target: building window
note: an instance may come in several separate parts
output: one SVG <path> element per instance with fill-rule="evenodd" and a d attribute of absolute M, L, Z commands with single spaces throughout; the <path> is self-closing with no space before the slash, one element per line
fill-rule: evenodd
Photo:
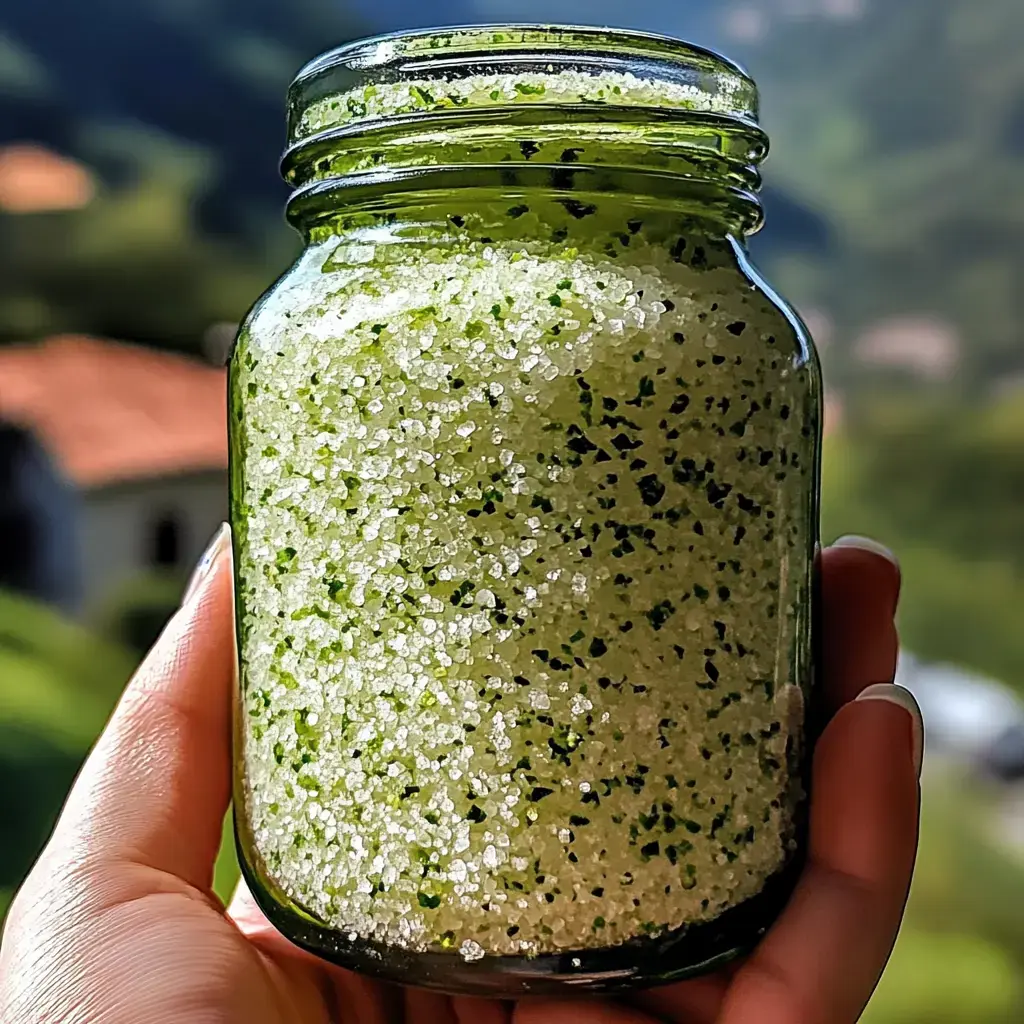
<path fill-rule="evenodd" d="M 180 566 L 182 555 L 182 530 L 178 516 L 167 514 L 158 518 L 154 524 L 151 536 L 151 545 L 150 562 L 152 566 L 162 569 L 174 569 Z"/>

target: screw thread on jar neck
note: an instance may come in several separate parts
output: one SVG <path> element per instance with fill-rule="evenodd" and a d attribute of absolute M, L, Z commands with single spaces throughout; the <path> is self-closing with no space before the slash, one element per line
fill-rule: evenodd
<path fill-rule="evenodd" d="M 289 93 L 289 147 L 281 164 L 286 180 L 296 188 L 288 212 L 295 225 L 371 191 L 413 189 L 446 176 L 445 187 L 467 184 L 506 183 L 517 176 L 559 191 L 585 186 L 613 192 L 624 175 L 643 192 L 645 177 L 655 192 L 708 193 L 714 202 L 733 209 L 736 229 L 746 235 L 761 226 L 759 165 L 767 153 L 767 139 L 757 122 L 757 87 L 740 68 L 718 55 L 663 37 L 595 29 L 499 26 L 412 33 L 365 40 L 325 54 L 300 71 Z"/>

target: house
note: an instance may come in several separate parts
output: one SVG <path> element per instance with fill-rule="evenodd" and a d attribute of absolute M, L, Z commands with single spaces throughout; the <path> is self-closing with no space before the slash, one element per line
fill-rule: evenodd
<path fill-rule="evenodd" d="M 891 318 L 875 324 L 853 342 L 853 356 L 863 365 L 874 369 L 901 370 L 919 379 L 933 382 L 950 379 L 956 371 L 960 359 L 962 344 L 958 333 L 952 325 L 930 315 Z"/>
<path fill-rule="evenodd" d="M 75 210 L 86 206 L 95 196 L 97 185 L 92 174 L 83 164 L 38 145 L 25 143 L 0 147 L 0 211 L 8 213 L 38 213 Z"/>
<path fill-rule="evenodd" d="M 61 336 L 36 344 L 0 348 L 0 420 L 21 428 L 46 452 L 76 498 L 71 538 L 64 536 L 65 552 L 69 589 L 76 578 L 81 580 L 80 593 L 65 595 L 80 607 L 91 608 L 149 569 L 175 573 L 183 579 L 227 512 L 226 372 L 187 357 L 89 337 Z"/>
<path fill-rule="evenodd" d="M 0 587 L 30 596 L 71 612 L 76 608 L 80 594 L 80 570 L 76 535 L 79 520 L 77 494 L 31 431 L 13 424 L 0 422 Z"/>
<path fill-rule="evenodd" d="M 842 395 L 831 389 L 826 388 L 824 397 L 823 436 L 829 438 L 838 432 L 842 425 L 844 416 L 844 404 Z"/>

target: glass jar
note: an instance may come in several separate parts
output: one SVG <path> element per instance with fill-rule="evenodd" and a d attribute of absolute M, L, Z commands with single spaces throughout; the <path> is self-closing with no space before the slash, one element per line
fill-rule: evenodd
<path fill-rule="evenodd" d="M 819 367 L 806 329 L 750 265 L 743 239 L 760 225 L 757 165 L 766 153 L 754 83 L 725 59 L 665 38 L 578 28 L 492 27 L 415 33 L 355 43 L 320 58 L 302 71 L 290 91 L 289 218 L 306 240 L 305 251 L 242 324 L 231 364 L 231 463 L 241 665 L 237 744 L 237 827 L 244 874 L 269 919 L 294 942 L 345 966 L 399 982 L 491 996 L 612 989 L 684 978 L 751 949 L 785 903 L 801 863 L 812 685 L 812 581 L 817 540 L 821 390 Z"/>

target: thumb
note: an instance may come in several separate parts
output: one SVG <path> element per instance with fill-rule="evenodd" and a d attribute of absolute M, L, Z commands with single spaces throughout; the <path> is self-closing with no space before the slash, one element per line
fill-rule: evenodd
<path fill-rule="evenodd" d="M 197 570 L 185 600 L 135 674 L 74 785 L 44 857 L 135 864 L 170 874 L 208 892 L 230 794 L 230 732 L 233 676 L 235 671 L 229 529 L 225 524 L 217 534 Z"/>

